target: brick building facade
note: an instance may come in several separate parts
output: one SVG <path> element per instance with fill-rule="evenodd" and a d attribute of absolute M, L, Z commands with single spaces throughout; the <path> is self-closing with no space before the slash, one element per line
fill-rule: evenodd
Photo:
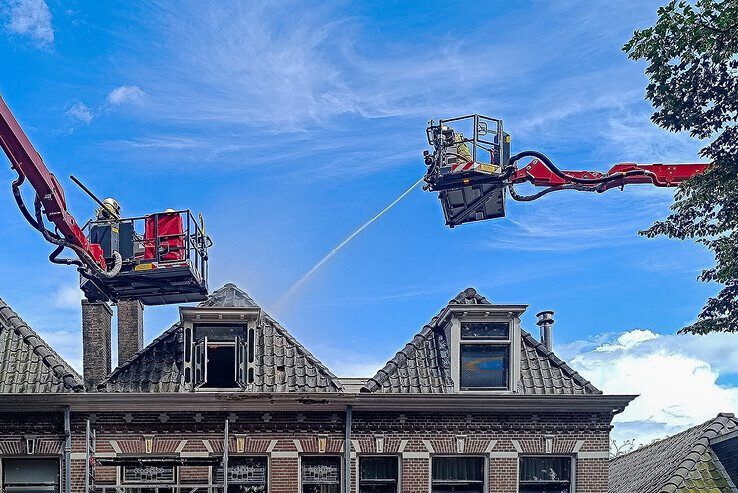
<path fill-rule="evenodd" d="M 613 415 L 623 410 L 633 397 L 604 395 L 551 352 L 550 313 L 539 319 L 546 335 L 541 342 L 519 327 L 524 305 L 494 305 L 470 288 L 456 296 L 372 378 L 338 378 L 241 290 L 229 283 L 197 307 L 181 307 L 179 321 L 142 349 L 143 310 L 135 303 L 118 306 L 119 367 L 110 370 L 111 312 L 107 305 L 83 303 L 84 377 L 80 376 L 5 304 L 0 301 L 0 470 L 2 493 L 84 491 L 86 486 L 102 492 L 169 493 L 176 491 L 285 492 L 562 492 L 603 493 L 607 491 L 609 434 Z"/>

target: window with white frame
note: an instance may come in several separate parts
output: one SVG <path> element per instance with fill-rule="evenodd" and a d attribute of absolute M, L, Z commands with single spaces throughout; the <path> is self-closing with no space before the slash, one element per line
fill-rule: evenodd
<path fill-rule="evenodd" d="M 540 456 L 538 457 L 521 457 L 519 463 L 520 463 L 519 482 L 519 493 L 538 493 L 542 492 L 551 493 L 572 493 L 571 487 L 573 459 L 567 456 Z"/>
<path fill-rule="evenodd" d="M 452 456 L 448 457 L 432 457 L 432 472 L 431 493 L 483 493 L 485 486 L 485 466 L 483 457 Z"/>
<path fill-rule="evenodd" d="M 359 462 L 359 493 L 397 493 L 399 484 L 399 457 L 391 456 L 384 457 L 380 456 L 370 456 L 368 457 L 360 457 Z"/>
<path fill-rule="evenodd" d="M 167 464 L 138 464 L 136 465 L 123 465 L 120 469 L 120 476 L 121 484 L 130 485 L 131 487 L 128 491 L 131 493 L 174 493 L 172 486 L 176 484 L 177 476 L 177 469 L 175 465 Z"/>
<path fill-rule="evenodd" d="M 511 323 L 507 321 L 460 321 L 459 372 L 459 385 L 461 390 L 508 390 L 510 386 L 512 335 Z"/>
<path fill-rule="evenodd" d="M 6 493 L 57 493 L 59 490 L 59 473 L 60 463 L 58 459 L 46 459 L 25 458 L 21 459 L 2 459 L 2 491 Z"/>
<path fill-rule="evenodd" d="M 254 381 L 253 367 L 255 330 L 241 325 L 229 325 L 199 324 L 194 326 L 193 333 L 185 331 L 185 351 L 192 350 L 193 372 L 195 386 L 201 388 L 215 388 L 219 389 L 242 388 Z"/>
<path fill-rule="evenodd" d="M 302 493 L 340 493 L 341 489 L 341 458 L 336 456 L 320 457 L 303 457 L 301 463 Z"/>

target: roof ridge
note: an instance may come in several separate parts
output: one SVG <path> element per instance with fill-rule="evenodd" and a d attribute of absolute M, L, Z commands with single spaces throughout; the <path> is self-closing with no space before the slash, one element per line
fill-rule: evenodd
<path fill-rule="evenodd" d="M 177 322 L 154 339 L 147 345 L 135 353 L 129 358 L 123 362 L 118 362 L 118 366 L 108 374 L 108 376 L 98 384 L 98 388 L 104 387 L 108 383 L 110 382 L 113 377 L 118 375 L 129 367 L 138 359 L 144 355 L 150 349 L 181 328 L 180 322 Z"/>
<path fill-rule="evenodd" d="M 4 319 L 22 339 L 25 344 L 30 347 L 34 354 L 38 355 L 46 366 L 61 380 L 64 387 L 76 392 L 84 390 L 84 384 L 81 376 L 42 338 L 0 297 L 0 318 Z M 29 341 L 33 338 L 38 339 L 39 344 L 33 344 Z"/>
<path fill-rule="evenodd" d="M 576 382 L 589 390 L 598 394 L 602 394 L 602 392 L 589 381 L 557 356 L 542 343 L 525 330 L 521 328 L 521 335 L 525 341 L 530 342 L 534 349 L 541 352 L 544 356 L 548 358 L 551 364 L 564 371 Z"/>
<path fill-rule="evenodd" d="M 312 364 L 316 366 L 321 371 L 325 373 L 339 390 L 343 390 L 343 385 L 338 377 L 303 345 L 293 337 L 290 332 L 271 316 L 262 309 L 265 318 L 268 322 L 272 323 L 275 329 L 279 331 L 281 335 L 302 352 L 304 357 Z"/>

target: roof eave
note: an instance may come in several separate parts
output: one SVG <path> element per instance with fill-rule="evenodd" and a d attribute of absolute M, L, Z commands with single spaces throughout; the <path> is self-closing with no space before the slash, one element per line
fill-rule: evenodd
<path fill-rule="evenodd" d="M 165 410 L 190 411 L 332 411 L 344 409 L 351 404 L 356 411 L 469 412 L 566 412 L 619 414 L 634 399 L 636 395 L 544 395 L 426 394 L 382 394 L 334 392 L 330 393 L 260 393 L 229 392 L 187 392 L 166 394 L 136 393 L 96 393 L 52 395 L 48 394 L 0 394 L 0 408 L 5 412 L 21 411 L 36 409 L 60 410 L 68 406 L 76 412 L 161 411 Z"/>

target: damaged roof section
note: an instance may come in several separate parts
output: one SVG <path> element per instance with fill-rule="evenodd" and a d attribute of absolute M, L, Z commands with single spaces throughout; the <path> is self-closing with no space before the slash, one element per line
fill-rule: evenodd
<path fill-rule="evenodd" d="M 0 393 L 12 394 L 80 392 L 84 390 L 83 380 L 79 374 L 68 364 L 31 328 L 0 298 Z"/>
<path fill-rule="evenodd" d="M 262 322 L 257 325 L 254 349 L 255 365 L 254 383 L 246 390 L 256 392 L 338 392 L 342 390 L 339 379 L 301 344 L 283 327 L 262 311 Z M 180 324 L 176 324 L 135 355 L 132 359 L 118 367 L 100 386 L 100 390 L 111 392 L 185 392 L 182 375 L 184 364 L 184 332 Z M 205 308 L 258 308 L 256 302 L 246 293 L 233 284 L 228 284 L 214 292 L 198 306 Z"/>
<path fill-rule="evenodd" d="M 363 392 L 391 393 L 425 393 L 430 394 L 454 392 L 454 384 L 451 372 L 451 354 L 449 337 L 440 325 L 443 309 L 373 377 L 369 379 L 362 389 Z M 521 330 L 521 339 L 520 380 L 515 384 L 517 393 L 538 395 L 555 394 L 573 395 L 586 394 L 601 394 L 601 392 L 527 332 Z M 448 307 L 463 305 L 481 305 L 494 306 L 488 299 L 478 293 L 472 288 L 467 288 L 449 302 Z"/>
<path fill-rule="evenodd" d="M 710 446 L 722 438 L 734 437 L 738 442 L 738 419 L 732 414 L 720 414 L 715 418 L 685 431 L 611 460 L 609 478 L 609 493 L 689 493 L 693 492 L 734 493 L 737 485 L 732 481 L 720 459 Z"/>

